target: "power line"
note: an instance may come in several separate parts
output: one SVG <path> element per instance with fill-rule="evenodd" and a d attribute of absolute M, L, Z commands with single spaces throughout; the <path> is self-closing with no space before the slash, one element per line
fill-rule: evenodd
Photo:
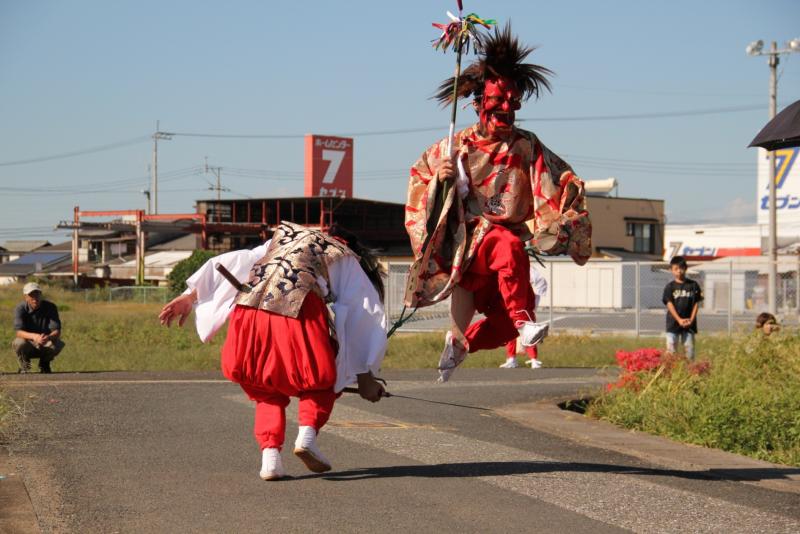
<path fill-rule="evenodd" d="M 764 105 L 749 105 L 747 106 L 734 106 L 717 108 L 699 109 L 690 110 L 626 114 L 606 115 L 596 115 L 564 117 L 524 118 L 517 120 L 520 122 L 532 121 L 541 122 L 550 122 L 557 121 L 561 122 L 576 121 L 596 121 L 619 120 L 634 120 L 650 118 L 668 118 L 692 116 L 702 116 L 716 114 L 736 113 L 740 112 L 760 110 L 764 109 Z"/>
<path fill-rule="evenodd" d="M 639 163 L 644 164 L 667 165 L 707 166 L 711 167 L 730 166 L 743 167 L 752 165 L 749 163 L 711 162 L 680 161 L 680 162 L 664 160 L 647 160 L 633 159 L 613 158 L 598 156 L 591 156 L 572 154 L 564 154 L 564 157 L 573 159 L 578 158 L 588 160 L 592 160 L 603 161 L 613 163 Z"/>
<path fill-rule="evenodd" d="M 748 105 L 714 108 L 626 114 L 520 118 L 517 122 L 560 122 L 579 121 L 583 122 L 650 119 L 701 116 L 762 110 L 763 105 Z M 150 141 L 151 136 L 141 136 L 126 140 L 69 152 L 11 161 L 0 162 L 0 166 L 10 166 L 36 163 L 85 155 L 125 147 Z M 304 138 L 306 134 L 236 134 L 192 132 L 160 132 L 166 135 L 188 137 L 230 139 L 297 139 Z M 444 128 L 440 125 L 423 127 L 382 130 L 357 131 L 340 133 L 337 135 L 352 137 L 361 137 L 395 135 L 436 131 L 440 131 Z M 465 123 L 458 125 L 460 129 L 469 125 Z"/>
<path fill-rule="evenodd" d="M 672 175 L 679 174 L 684 174 L 698 176 L 748 176 L 754 174 L 741 171 L 717 171 L 671 168 L 656 168 L 618 165 L 612 166 L 604 164 L 589 163 L 574 161 L 581 167 L 609 169 L 615 169 L 621 171 L 629 171 L 641 173 L 664 174 L 668 174 Z"/>
<path fill-rule="evenodd" d="M 579 85 L 560 83 L 556 82 L 556 86 L 566 88 L 583 90 L 595 92 L 602 92 L 651 95 L 682 96 L 717 97 L 761 97 L 761 93 L 714 93 L 692 92 L 674 91 L 652 90 L 619 89 L 613 88 L 591 87 Z"/>
<path fill-rule="evenodd" d="M 0 186 L 0 191 L 14 193 L 30 193 L 46 195 L 58 195 L 67 193 L 84 194 L 109 193 L 122 192 L 141 192 L 121 189 L 125 187 L 134 186 L 143 182 L 147 184 L 149 177 L 125 179 L 113 181 L 108 181 L 85 184 L 76 184 L 67 187 L 41 186 L 37 188 L 15 187 Z M 163 181 L 167 182 L 174 181 L 198 175 L 201 167 L 197 166 L 168 172 L 163 174 Z"/>
<path fill-rule="evenodd" d="M 743 105 L 714 108 L 626 114 L 574 116 L 539 117 L 519 118 L 518 122 L 600 121 L 621 120 L 633 120 L 651 118 L 668 118 L 744 112 L 748 111 L 763 110 L 764 105 Z M 169 135 L 188 137 L 241 139 L 293 139 L 304 138 L 306 134 L 238 134 L 191 132 L 169 132 Z M 423 127 L 383 130 L 358 131 L 338 133 L 339 136 L 354 137 L 361 137 L 391 135 L 437 131 L 444 130 L 443 125 Z M 463 123 L 458 125 L 459 129 L 465 127 L 472 123 Z"/>
<path fill-rule="evenodd" d="M 0 162 L 0 166 L 7 166 L 27 164 L 68 158 L 120 148 L 145 142 L 149 140 L 150 136 L 142 136 L 109 144 L 62 153 L 25 159 L 4 162 Z"/>

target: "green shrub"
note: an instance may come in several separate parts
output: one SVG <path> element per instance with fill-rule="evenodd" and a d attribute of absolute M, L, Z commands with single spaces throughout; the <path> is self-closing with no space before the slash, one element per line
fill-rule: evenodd
<path fill-rule="evenodd" d="M 703 375 L 692 373 L 689 366 L 680 364 L 668 373 L 644 373 L 639 388 L 614 388 L 598 397 L 589 407 L 587 414 L 627 427 L 687 442 L 743 454 L 770 461 L 800 466 L 800 343 L 795 335 L 789 334 L 767 338 L 759 334 L 722 340 L 702 354 L 711 361 L 710 373 Z"/>
<path fill-rule="evenodd" d="M 216 255 L 214 252 L 205 250 L 194 250 L 191 256 L 177 263 L 168 276 L 168 280 L 171 297 L 176 296 L 186 290 L 186 279 L 198 269 L 207 261 Z"/>

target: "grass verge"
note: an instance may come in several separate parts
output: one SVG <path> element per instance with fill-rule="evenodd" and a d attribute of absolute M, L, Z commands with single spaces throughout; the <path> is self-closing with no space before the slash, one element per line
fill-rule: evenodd
<path fill-rule="evenodd" d="M 182 328 L 164 328 L 158 323 L 157 316 L 162 304 L 130 302 L 84 302 L 82 295 L 48 287 L 44 297 L 58 304 L 63 325 L 66 347 L 53 364 L 54 370 L 63 372 L 133 370 L 211 370 L 219 368 L 219 354 L 226 331 L 220 331 L 211 343 L 201 344 L 194 331 L 192 319 Z M 643 346 L 661 345 L 656 338 L 597 337 L 566 335 L 552 335 L 540 347 L 540 357 L 547 367 L 598 367 L 614 365 L 614 352 L 619 349 L 631 350 Z M 385 369 L 415 369 L 436 367 L 443 344 L 443 334 L 434 332 L 421 334 L 398 333 L 391 338 L 384 364 Z M 0 372 L 13 372 L 17 371 L 17 362 L 9 346 L 13 337 L 13 308 L 21 299 L 21 290 L 15 286 L 0 289 L 0 338 L 7 348 L 6 356 L 0 359 Z M 504 348 L 469 355 L 463 366 L 472 368 L 495 367 L 505 360 Z"/>
<path fill-rule="evenodd" d="M 548 367 L 604 367 L 616 364 L 614 356 L 617 349 L 632 350 L 636 348 L 663 344 L 658 338 L 638 338 L 619 336 L 600 337 L 556 334 L 546 338 L 539 348 L 539 359 Z M 392 369 L 415 369 L 436 367 L 444 342 L 443 333 L 428 333 L 410 334 L 398 333 L 391 337 L 383 368 Z M 489 368 L 496 367 L 505 361 L 506 355 L 504 348 L 470 354 L 462 365 L 466 368 Z M 520 362 L 527 357 L 519 356 Z"/>
<path fill-rule="evenodd" d="M 157 316 L 162 304 L 158 303 L 112 302 L 85 302 L 83 295 L 52 288 L 44 288 L 44 298 L 58 304 L 63 327 L 64 350 L 53 362 L 53 371 L 176 370 L 203 370 L 219 368 L 219 353 L 225 332 L 221 332 L 212 343 L 204 344 L 199 342 L 192 323 L 182 328 L 167 328 L 160 326 Z M 13 309 L 22 299 L 20 286 L 0 288 L 0 340 L 5 348 L 5 356 L 0 359 L 0 372 L 16 372 L 18 365 L 10 345 L 14 336 L 13 323 Z"/>
<path fill-rule="evenodd" d="M 63 325 L 66 347 L 53 364 L 54 370 L 62 372 L 142 370 L 214 370 L 219 368 L 219 353 L 225 337 L 224 329 L 208 344 L 200 343 L 194 330 L 192 318 L 183 328 L 164 328 L 158 323 L 157 316 L 162 304 L 131 302 L 86 302 L 83 295 L 55 288 L 45 288 L 44 297 L 58 304 Z M 618 350 L 632 350 L 642 347 L 663 345 L 661 338 L 638 338 L 619 336 L 596 336 L 552 335 L 540 347 L 540 358 L 547 367 L 601 367 L 615 365 L 614 353 Z M 385 369 L 415 369 L 436 367 L 443 344 L 443 334 L 434 332 L 421 334 L 398 333 L 391 338 L 384 364 Z M 13 372 L 17 371 L 17 361 L 10 348 L 13 337 L 13 308 L 22 299 L 20 286 L 0 287 L 0 342 L 6 346 L 6 356 L 0 358 L 0 372 Z M 468 368 L 489 368 L 499 366 L 505 359 L 504 348 L 471 354 L 463 365 Z M 718 344 L 713 339 L 700 336 L 697 351 Z"/>
<path fill-rule="evenodd" d="M 606 420 L 624 427 L 669 437 L 681 441 L 724 450 L 782 464 L 800 466 L 800 347 L 796 335 L 787 333 L 767 338 L 758 334 L 718 340 L 717 344 L 701 353 L 701 358 L 709 360 L 711 365 L 709 372 L 700 375 L 681 362 L 667 373 L 661 368 L 645 373 L 626 387 L 614 388 L 598 397 L 588 408 L 587 415 Z"/>

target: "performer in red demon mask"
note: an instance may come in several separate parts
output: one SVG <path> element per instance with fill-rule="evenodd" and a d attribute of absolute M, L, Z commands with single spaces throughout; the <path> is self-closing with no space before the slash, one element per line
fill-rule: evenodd
<path fill-rule="evenodd" d="M 471 98 L 480 122 L 455 134 L 452 154 L 447 152 L 446 138 L 427 149 L 411 170 L 405 221 L 416 260 L 410 269 L 405 300 L 409 306 L 427 306 L 451 296 L 451 326 L 439 364 L 440 381 L 446 381 L 469 352 L 499 347 L 520 335 L 523 345 L 534 346 L 547 334 L 548 324 L 535 323 L 535 297 L 531 287 L 525 241 L 546 255 L 568 254 L 581 266 L 591 256 L 591 225 L 584 204 L 584 186 L 567 163 L 552 152 L 531 132 L 517 128 L 514 124 L 521 102 L 550 88 L 546 76 L 552 72 L 538 65 L 523 62 L 533 49 L 521 45 L 508 26 L 483 38 L 481 57 L 462 72 L 457 84 L 457 98 Z M 442 83 L 436 96 L 443 105 L 452 102 L 455 79 L 451 78 Z M 483 313 L 485 318 L 470 325 L 476 311 Z"/>

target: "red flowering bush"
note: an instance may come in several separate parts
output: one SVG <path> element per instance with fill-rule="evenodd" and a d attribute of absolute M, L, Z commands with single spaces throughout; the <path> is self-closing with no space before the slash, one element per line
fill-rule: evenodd
<path fill-rule="evenodd" d="M 636 391 L 640 390 L 643 379 L 659 369 L 667 377 L 678 363 L 685 360 L 682 356 L 652 348 L 644 348 L 629 352 L 620 350 L 614 355 L 622 372 L 616 384 L 607 384 L 606 389 L 610 391 L 615 388 L 627 388 Z M 710 361 L 687 363 L 687 369 L 691 375 L 706 375 L 710 369 Z"/>
<path fill-rule="evenodd" d="M 662 353 L 659 349 L 645 348 L 629 352 L 619 350 L 616 354 L 616 359 L 620 368 L 627 372 L 634 373 L 641 371 L 647 371 L 657 369 L 661 364 L 661 359 Z"/>
<path fill-rule="evenodd" d="M 800 346 L 796 333 L 765 337 L 759 334 L 722 337 L 703 337 L 702 353 L 709 361 L 689 362 L 683 357 L 653 350 L 617 354 L 619 380 L 585 407 L 587 415 L 629 428 L 703 446 L 718 448 L 768 461 L 800 466 Z"/>

